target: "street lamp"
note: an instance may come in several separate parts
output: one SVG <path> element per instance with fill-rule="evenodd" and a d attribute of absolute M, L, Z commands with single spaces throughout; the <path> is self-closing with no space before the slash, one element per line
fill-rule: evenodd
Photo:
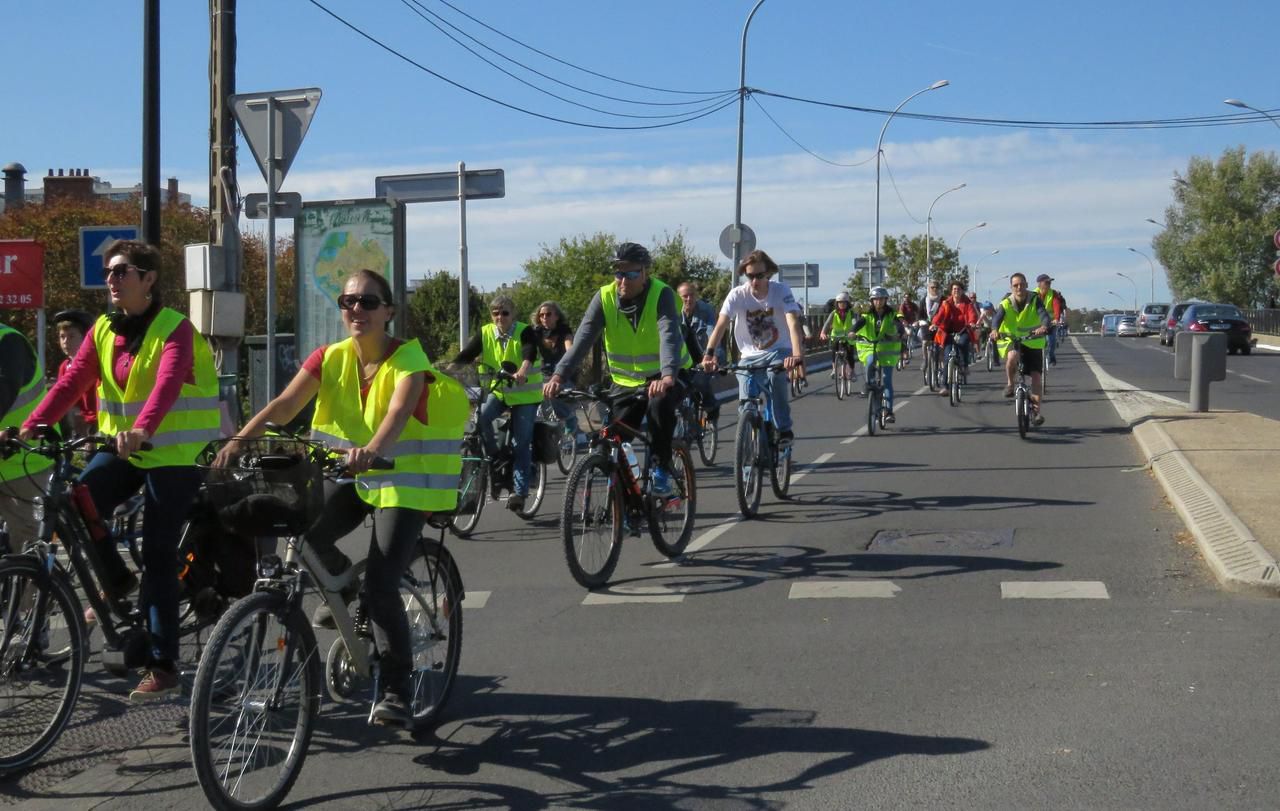
<path fill-rule="evenodd" d="M 1135 281 L 1129 276 L 1121 272 L 1117 272 L 1116 275 L 1125 279 L 1130 282 L 1134 289 L 1134 313 L 1136 314 L 1138 310 L 1137 301 L 1137 286 Z"/>
<path fill-rule="evenodd" d="M 957 261 L 958 261 L 959 248 L 965 236 L 971 231 L 982 228 L 987 226 L 987 222 L 984 221 L 965 230 L 957 241 L 956 245 Z"/>
<path fill-rule="evenodd" d="M 744 113 L 746 93 L 745 72 L 746 49 L 748 28 L 754 15 L 765 0 L 757 0 L 746 19 L 741 37 L 740 62 L 739 110 L 738 120 L 734 231 L 737 236 L 733 242 L 732 266 L 730 270 L 730 286 L 732 287 L 737 278 L 737 272 L 741 257 L 741 235 L 742 183 L 744 140 Z"/>
<path fill-rule="evenodd" d="M 1163 229 L 1167 229 L 1168 227 L 1167 223 L 1162 223 L 1151 218 L 1146 218 L 1145 221 L 1149 223 L 1157 226 Z"/>
<path fill-rule="evenodd" d="M 948 189 L 937 196 L 931 204 L 928 210 L 927 220 L 926 241 L 926 281 L 932 278 L 931 273 L 931 253 L 930 248 L 932 211 L 935 204 L 944 196 L 952 192 L 965 188 L 968 183 L 962 183 L 954 187 Z"/>
<path fill-rule="evenodd" d="M 1251 110 L 1260 114 L 1269 120 L 1280 129 L 1280 121 L 1265 111 L 1250 105 L 1238 99 L 1229 98 L 1224 100 L 1224 103 L 1236 107 Z"/>
<path fill-rule="evenodd" d="M 1126 303 L 1124 298 L 1119 295 L 1113 291 L 1107 290 L 1108 294 L 1112 295 L 1121 301 L 1122 305 L 1122 311 L 1124 311 Z"/>
<path fill-rule="evenodd" d="M 1154 285 L 1154 279 L 1155 275 L 1154 264 L 1149 256 L 1143 252 L 1129 246 L 1129 251 L 1144 257 L 1148 261 L 1151 272 L 1151 301 L 1155 302 Z"/>
<path fill-rule="evenodd" d="M 992 290 L 994 289 L 994 284 L 988 286 L 987 293 L 987 300 L 993 300 Z M 997 278 L 995 282 L 998 282 L 1009 279 L 1012 274 L 1005 274 Z"/>
<path fill-rule="evenodd" d="M 886 119 L 878 136 L 876 151 L 876 197 L 875 220 L 875 241 L 872 257 L 879 257 L 880 243 L 880 171 L 883 138 L 888 125 L 893 118 L 902 107 L 912 99 L 926 92 L 944 87 L 950 84 L 948 80 L 940 80 L 927 87 L 915 92 L 898 104 Z M 745 84 L 745 77 L 742 82 Z"/>
<path fill-rule="evenodd" d="M 980 258 L 977 263 L 975 263 L 972 282 L 972 286 L 976 291 L 978 284 L 978 269 L 982 261 L 990 257 L 1000 253 L 1000 249 L 995 249 L 988 254 Z M 1008 278 L 1007 274 L 1006 276 L 1002 278 Z"/>

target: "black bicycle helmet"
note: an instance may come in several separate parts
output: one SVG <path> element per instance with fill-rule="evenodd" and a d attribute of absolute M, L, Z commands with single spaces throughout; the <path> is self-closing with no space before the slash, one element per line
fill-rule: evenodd
<path fill-rule="evenodd" d="M 68 309 L 57 312 L 54 316 L 53 321 L 55 325 L 63 323 L 70 323 L 76 326 L 86 335 L 91 331 L 95 318 L 86 311 L 79 309 Z"/>

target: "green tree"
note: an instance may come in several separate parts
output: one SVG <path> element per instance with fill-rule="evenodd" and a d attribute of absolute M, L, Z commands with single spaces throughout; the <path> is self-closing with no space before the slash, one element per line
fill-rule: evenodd
<path fill-rule="evenodd" d="M 928 274 L 926 267 L 926 241 L 928 241 L 928 252 L 932 258 L 932 278 L 945 284 L 958 277 L 967 285 L 969 274 L 967 266 L 958 267 L 958 254 L 940 238 L 926 239 L 926 235 L 918 235 L 909 238 L 904 234 L 897 237 L 886 235 L 883 240 L 882 254 L 886 261 L 886 285 L 895 301 L 908 294 L 914 299 L 919 298 L 924 289 Z M 863 287 L 861 273 L 856 273 L 849 278 L 846 288 L 856 301 L 867 298 L 867 291 Z"/>
<path fill-rule="evenodd" d="M 436 364 L 450 360 L 459 350 L 457 338 L 459 330 L 458 307 L 458 276 L 442 270 L 426 276 L 415 288 L 408 302 L 409 334 L 420 339 L 429 358 Z M 469 334 L 475 334 L 485 322 L 486 307 L 484 297 L 473 287 L 469 288 Z"/>
<path fill-rule="evenodd" d="M 682 228 L 674 234 L 666 234 L 660 239 L 655 239 L 652 253 L 654 260 L 653 274 L 660 279 L 673 287 L 685 281 L 694 282 L 699 289 L 701 297 L 713 303 L 717 309 L 727 294 L 731 284 L 728 266 L 721 266 L 713 256 L 695 254 L 688 244 L 685 232 Z"/>
<path fill-rule="evenodd" d="M 1225 150 L 1217 162 L 1205 157 L 1192 157 L 1184 176 L 1175 178 L 1172 190 L 1174 201 L 1166 210 L 1166 228 L 1152 240 L 1157 259 L 1167 270 L 1169 285 L 1177 300 L 1195 297 L 1249 307 L 1263 304 L 1277 289 L 1271 265 L 1275 257 L 1272 236 L 1280 226 L 1280 163 L 1274 153 L 1248 153 L 1243 146 Z"/>

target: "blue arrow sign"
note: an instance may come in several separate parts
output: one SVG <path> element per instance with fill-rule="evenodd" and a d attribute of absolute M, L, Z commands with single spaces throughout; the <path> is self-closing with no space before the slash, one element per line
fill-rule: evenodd
<path fill-rule="evenodd" d="M 120 239 L 135 240 L 139 239 L 139 228 L 135 226 L 84 226 L 79 229 L 79 244 L 81 288 L 106 288 L 103 255 L 112 242 Z"/>

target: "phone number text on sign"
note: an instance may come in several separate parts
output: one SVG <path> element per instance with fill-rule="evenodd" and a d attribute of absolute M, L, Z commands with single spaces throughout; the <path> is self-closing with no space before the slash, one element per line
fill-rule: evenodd
<path fill-rule="evenodd" d="M 1 240 L 0 245 L 0 307 L 7 308 L 36 309 L 43 307 L 44 247 L 41 243 L 30 240 Z"/>

